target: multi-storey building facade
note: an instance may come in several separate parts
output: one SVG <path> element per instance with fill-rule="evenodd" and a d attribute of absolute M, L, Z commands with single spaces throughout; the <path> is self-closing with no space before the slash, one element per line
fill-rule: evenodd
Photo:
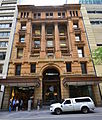
<path fill-rule="evenodd" d="M 54 102 L 57 102 L 64 98 L 82 96 L 88 96 L 92 97 L 96 104 L 97 105 L 101 105 L 101 100 L 98 87 L 98 84 L 101 79 L 95 75 L 95 73 L 92 61 L 90 61 L 90 52 L 83 23 L 82 17 L 80 11 L 80 5 L 76 4 L 72 5 L 66 5 L 60 6 L 42 6 L 22 5 L 18 6 L 18 15 L 16 28 L 13 46 L 11 55 L 11 59 L 9 65 L 8 75 L 7 79 L 1 82 L 6 86 L 5 92 L 7 92 L 4 97 L 3 107 L 7 107 L 10 98 L 16 97 L 14 99 L 23 99 L 24 103 L 24 108 L 27 108 L 28 99 L 33 99 L 33 107 L 36 107 L 37 100 L 41 101 L 42 105 L 48 105 Z M 8 95 L 8 100 L 7 98 Z"/>
<path fill-rule="evenodd" d="M 79 3 L 82 4 L 102 4 L 102 0 L 79 0 Z"/>
<path fill-rule="evenodd" d="M 15 28 L 16 24 L 17 12 L 17 6 L 18 0 L 0 0 L 0 80 L 2 79 L 6 79 L 7 74 L 8 70 L 9 59 L 10 59 L 12 45 L 13 41 Z M 1 104 L 3 93 L 4 86 L 1 83 L 0 86 L 0 107 L 1 109 Z"/>
<path fill-rule="evenodd" d="M 85 4 L 87 5 L 82 5 L 81 10 L 83 17 L 84 23 L 86 30 L 89 43 L 90 47 L 92 52 L 99 47 L 102 47 L 102 32 L 101 34 L 102 28 L 102 5 L 92 4 L 94 5 L 89 5 Z M 95 64 L 95 67 L 97 76 L 102 76 L 102 65 L 100 64 Z M 100 84 L 101 95 L 102 97 L 102 84 Z"/>

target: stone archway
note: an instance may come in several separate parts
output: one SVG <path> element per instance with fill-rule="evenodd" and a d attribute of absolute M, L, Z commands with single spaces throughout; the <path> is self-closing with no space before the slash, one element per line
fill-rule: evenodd
<path fill-rule="evenodd" d="M 43 71 L 42 89 L 42 95 L 43 101 L 43 105 L 49 105 L 53 103 L 58 102 L 61 100 L 61 94 L 60 79 L 60 75 L 59 71 L 55 68 L 54 67 L 50 68 L 50 67 L 46 69 Z"/>

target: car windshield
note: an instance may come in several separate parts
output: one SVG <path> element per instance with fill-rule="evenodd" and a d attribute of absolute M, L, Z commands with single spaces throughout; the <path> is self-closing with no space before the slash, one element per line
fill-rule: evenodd
<path fill-rule="evenodd" d="M 62 104 L 65 100 L 63 99 L 59 102 Z"/>

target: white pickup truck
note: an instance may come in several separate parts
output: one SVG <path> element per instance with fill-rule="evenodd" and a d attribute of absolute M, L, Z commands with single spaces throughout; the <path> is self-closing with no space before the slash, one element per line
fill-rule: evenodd
<path fill-rule="evenodd" d="M 71 98 L 65 99 L 63 103 L 57 103 L 50 105 L 50 111 L 57 114 L 58 115 L 62 113 L 62 112 L 75 111 L 82 111 L 84 113 L 88 113 L 90 111 L 95 109 L 95 106 L 93 100 L 89 97 L 79 97 L 75 98 Z"/>

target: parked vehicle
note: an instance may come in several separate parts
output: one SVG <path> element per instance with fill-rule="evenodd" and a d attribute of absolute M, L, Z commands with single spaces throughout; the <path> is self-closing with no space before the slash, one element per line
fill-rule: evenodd
<path fill-rule="evenodd" d="M 75 111 L 82 111 L 84 113 L 89 113 L 87 112 L 91 111 L 95 109 L 95 106 L 93 100 L 89 97 L 78 97 L 76 98 L 70 98 L 63 100 L 65 101 L 61 103 L 57 103 L 50 105 L 50 110 L 52 113 L 56 113 L 58 115 L 62 113 L 62 112 Z"/>

